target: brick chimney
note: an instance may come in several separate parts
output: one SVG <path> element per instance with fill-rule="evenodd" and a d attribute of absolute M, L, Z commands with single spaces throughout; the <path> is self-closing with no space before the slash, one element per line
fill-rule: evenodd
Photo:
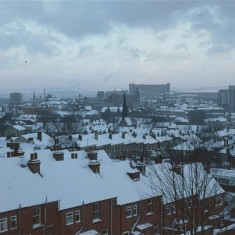
<path fill-rule="evenodd" d="M 140 162 L 138 164 L 137 162 L 136 168 L 143 174 L 147 173 L 146 172 L 146 165 L 144 163 Z"/>
<path fill-rule="evenodd" d="M 41 163 L 37 156 L 37 153 L 31 153 L 30 157 L 30 161 L 29 159 L 27 166 L 28 164 L 28 168 L 32 171 L 31 172 L 35 174 L 36 173 L 40 174 L 40 165 Z"/>
<path fill-rule="evenodd" d="M 88 152 L 88 157 L 90 161 L 97 161 L 98 159 L 97 155 L 99 154 L 96 152 Z"/>
<path fill-rule="evenodd" d="M 112 133 L 109 133 L 109 139 L 112 139 Z"/>
<path fill-rule="evenodd" d="M 37 139 L 41 141 L 42 141 L 42 131 L 38 131 L 37 134 Z"/>
<path fill-rule="evenodd" d="M 64 159 L 64 152 L 55 152 L 54 151 L 53 156 L 56 160 L 57 161 L 63 161 Z"/>
<path fill-rule="evenodd" d="M 100 173 L 100 165 L 99 161 L 95 160 L 93 160 L 89 162 L 89 168 L 95 173 L 101 174 Z"/>

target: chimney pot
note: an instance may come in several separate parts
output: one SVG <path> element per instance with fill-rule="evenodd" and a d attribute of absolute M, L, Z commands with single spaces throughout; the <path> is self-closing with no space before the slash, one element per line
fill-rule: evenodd
<path fill-rule="evenodd" d="M 31 172 L 35 174 L 35 173 L 39 173 L 40 175 L 40 165 L 41 163 L 39 159 L 37 159 L 37 153 L 32 153 L 30 156 L 30 160 L 28 162 L 28 167 L 31 171 Z"/>

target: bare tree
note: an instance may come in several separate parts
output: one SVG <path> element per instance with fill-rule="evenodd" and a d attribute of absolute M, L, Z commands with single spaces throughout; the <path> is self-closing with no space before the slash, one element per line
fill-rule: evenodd
<path fill-rule="evenodd" d="M 149 165 L 149 187 L 151 187 L 153 194 L 156 195 L 163 194 L 163 232 L 176 234 L 198 234 L 200 229 L 201 234 L 208 234 L 208 228 L 212 229 L 214 225 L 220 227 L 221 217 L 223 215 L 224 201 L 224 192 L 223 190 L 212 176 L 205 169 L 201 163 L 180 164 L 166 163 Z"/>

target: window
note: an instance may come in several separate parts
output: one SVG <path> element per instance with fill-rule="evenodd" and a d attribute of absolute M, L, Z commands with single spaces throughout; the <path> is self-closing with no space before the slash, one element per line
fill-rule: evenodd
<path fill-rule="evenodd" d="M 102 235 L 108 235 L 108 229 L 104 229 L 102 232 Z"/>
<path fill-rule="evenodd" d="M 221 206 L 222 204 L 222 197 L 220 196 L 216 196 L 215 201 L 216 201 L 215 205 L 216 203 L 216 206 Z"/>
<path fill-rule="evenodd" d="M 129 206 L 127 207 L 126 208 L 126 216 L 127 218 L 132 216 L 132 208 L 133 207 Z"/>
<path fill-rule="evenodd" d="M 73 214 L 71 211 L 70 213 L 66 213 L 66 225 L 74 224 L 73 223 Z"/>
<path fill-rule="evenodd" d="M 75 211 L 75 221 L 76 223 L 81 221 L 81 217 L 80 210 L 76 210 L 78 211 Z"/>
<path fill-rule="evenodd" d="M 99 219 L 99 203 L 95 203 L 93 206 L 93 220 L 95 220 Z"/>
<path fill-rule="evenodd" d="M 148 199 L 147 202 L 147 213 L 152 213 L 153 209 L 152 211 L 152 199 Z"/>
<path fill-rule="evenodd" d="M 37 225 L 41 224 L 41 207 L 39 206 L 35 207 L 33 209 L 33 225 Z"/>
<path fill-rule="evenodd" d="M 7 218 L 2 218 L 4 219 L 0 219 L 0 232 L 8 231 L 7 230 Z"/>
<path fill-rule="evenodd" d="M 134 205 L 133 208 L 133 216 L 137 216 L 138 212 L 138 210 L 137 205 Z"/>
<path fill-rule="evenodd" d="M 170 206 L 167 206 L 166 209 L 166 215 L 171 215 L 171 210 Z"/>
<path fill-rule="evenodd" d="M 191 208 L 192 206 L 192 199 L 190 198 L 188 199 L 186 199 L 186 206 L 187 208 Z"/>
<path fill-rule="evenodd" d="M 175 214 L 176 213 L 176 209 L 174 204 L 172 205 L 171 206 L 171 210 L 172 214 Z"/>
<path fill-rule="evenodd" d="M 126 231 L 125 233 L 124 231 L 122 235 L 130 235 L 129 231 Z"/>
<path fill-rule="evenodd" d="M 17 227 L 17 216 L 11 216 L 10 221 L 10 226 L 11 230 L 18 228 Z"/>

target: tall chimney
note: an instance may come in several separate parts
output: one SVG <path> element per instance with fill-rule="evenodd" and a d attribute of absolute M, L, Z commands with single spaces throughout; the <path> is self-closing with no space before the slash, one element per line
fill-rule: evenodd
<path fill-rule="evenodd" d="M 37 139 L 41 141 L 42 141 L 42 131 L 38 131 L 37 134 Z"/>
<path fill-rule="evenodd" d="M 112 139 L 112 133 L 109 133 L 109 139 Z"/>
<path fill-rule="evenodd" d="M 41 162 L 40 161 L 37 157 L 37 153 L 31 153 L 30 157 L 30 161 L 29 159 L 27 166 L 28 164 L 28 168 L 32 171 L 31 172 L 35 174 L 36 173 L 40 174 L 40 166 Z"/>

